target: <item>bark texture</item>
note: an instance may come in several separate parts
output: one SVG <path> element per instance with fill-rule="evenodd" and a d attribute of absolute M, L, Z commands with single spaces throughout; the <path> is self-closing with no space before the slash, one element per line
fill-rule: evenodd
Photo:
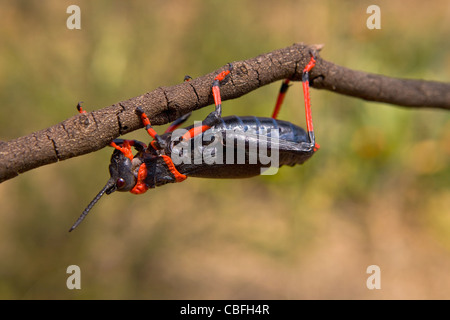
<path fill-rule="evenodd" d="M 98 110 L 82 114 L 78 114 L 56 125 L 7 142 L 0 142 L 0 183 L 34 168 L 96 151 L 108 145 L 113 139 L 142 127 L 140 120 L 135 111 L 138 106 L 142 107 L 149 117 L 153 125 L 160 125 L 173 121 L 180 116 L 189 112 L 213 104 L 211 85 L 214 77 L 228 66 L 226 65 L 220 69 L 198 78 L 170 87 L 160 87 L 152 91 Z M 356 71 L 333 64 L 318 57 L 316 66 L 310 74 L 311 86 L 317 89 L 327 89 L 335 92 L 368 100 L 388 103 L 408 107 L 419 107 L 440 108 L 450 110 L 450 84 L 430 81 L 391 78 L 385 76 Z M 320 46 L 310 46 L 300 43 L 246 60 L 233 62 L 233 70 L 227 81 L 221 85 L 222 100 L 235 99 L 267 84 L 283 79 L 301 80 L 301 73 L 310 58 L 310 50 L 320 50 Z"/>

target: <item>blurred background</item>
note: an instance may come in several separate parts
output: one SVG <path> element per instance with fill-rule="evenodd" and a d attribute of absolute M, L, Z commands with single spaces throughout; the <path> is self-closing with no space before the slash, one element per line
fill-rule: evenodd
<path fill-rule="evenodd" d="M 140 196 L 118 192 L 103 198 L 76 232 L 66 232 L 107 180 L 111 148 L 30 171 L 0 185 L 0 299 L 450 299 L 450 115 L 449 111 L 412 109 L 369 102 L 312 88 L 313 119 L 320 151 L 302 166 L 282 168 L 277 175 L 241 180 L 206 180 L 191 178 L 183 183 L 164 186 Z M 164 86 L 179 84 L 186 74 L 196 77 L 210 72 L 232 61 L 247 59 L 298 42 L 326 44 L 321 54 L 324 59 L 349 68 L 398 77 L 450 82 L 450 3 L 444 0 L 430 4 L 417 0 L 406 3 L 399 1 L 185 1 L 26 1 L 0 1 L 0 140 L 7 141 L 53 125 L 75 115 L 77 102 L 84 101 L 84 109 L 96 110 Z M 270 84 L 238 99 L 223 102 L 224 114 L 270 116 L 281 83 Z M 301 84 L 293 83 L 279 117 L 304 126 Z M 381 30 L 368 30 L 366 8 L 374 3 L 381 7 Z M 67 266 L 75 264 L 81 268 L 81 290 L 66 289 Z M 67 7 L 74 4 L 81 8 L 81 30 L 66 29 Z M 367 267 L 374 264 L 381 268 L 381 290 L 366 289 Z M 149 141 L 142 129 L 124 137 Z M 203 120 L 213 107 L 197 111 L 191 119 Z"/>

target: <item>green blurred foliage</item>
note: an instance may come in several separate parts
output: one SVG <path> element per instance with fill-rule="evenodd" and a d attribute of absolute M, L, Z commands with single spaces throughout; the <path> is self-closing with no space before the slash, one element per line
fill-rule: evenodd
<path fill-rule="evenodd" d="M 450 115 L 446 111 L 410 109 L 369 102 L 312 89 L 313 114 L 320 151 L 303 166 L 281 169 L 277 175 L 243 180 L 210 180 L 194 179 L 152 190 L 142 196 L 116 193 L 101 200 L 78 230 L 69 234 L 67 230 L 108 178 L 109 149 L 33 170 L 0 185 L 0 299 L 177 299 L 450 298 Z M 200 76 L 232 61 L 245 59 L 299 42 L 325 44 L 321 57 L 346 67 L 398 77 L 450 81 L 450 7 L 448 1 L 434 1 L 432 6 L 422 1 L 380 1 L 382 30 L 368 30 L 366 9 L 372 1 L 85 1 L 0 1 L 0 139 L 6 141 L 50 126 L 74 115 L 77 101 L 84 101 L 85 110 L 97 109 L 158 88 L 180 83 L 185 75 Z M 270 116 L 279 86 L 277 82 L 238 99 L 224 102 L 224 114 Z M 293 84 L 280 117 L 304 126 L 301 85 Z M 375 263 L 382 269 L 382 290 L 367 290 L 365 269 Z M 68 290 L 66 268 L 73 264 L 81 266 L 82 290 Z M 66 29 L 67 9 L 72 3 L 81 6 L 81 30 Z M 148 141 L 146 132 L 133 132 L 126 136 Z M 211 108 L 197 111 L 192 118 L 202 120 Z"/>

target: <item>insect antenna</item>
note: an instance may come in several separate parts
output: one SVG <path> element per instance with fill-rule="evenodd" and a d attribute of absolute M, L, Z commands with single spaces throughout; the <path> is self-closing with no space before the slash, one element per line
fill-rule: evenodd
<path fill-rule="evenodd" d="M 115 183 L 111 178 L 103 188 L 89 204 L 83 212 L 78 219 L 70 229 L 69 232 L 73 231 L 84 219 L 92 208 L 104 194 L 105 192 L 109 194 L 115 190 Z"/>

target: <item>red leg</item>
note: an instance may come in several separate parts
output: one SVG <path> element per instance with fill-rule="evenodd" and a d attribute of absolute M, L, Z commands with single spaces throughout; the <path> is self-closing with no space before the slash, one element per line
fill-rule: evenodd
<path fill-rule="evenodd" d="M 302 78 L 305 105 L 306 121 L 307 128 L 308 132 L 313 132 L 313 126 L 311 114 L 311 106 L 309 90 L 309 73 L 314 66 L 315 66 L 315 62 L 316 62 L 313 56 L 312 56 L 310 61 L 304 69 L 303 71 Z"/>
<path fill-rule="evenodd" d="M 157 150 L 162 149 L 164 145 L 164 141 L 162 139 L 156 132 L 152 127 L 149 119 L 141 107 L 139 107 L 135 110 L 140 114 L 141 120 L 148 134 L 154 139 L 155 139 L 158 145 L 155 144 L 153 140 L 151 144 L 151 146 Z"/>
<path fill-rule="evenodd" d="M 274 111 L 273 110 L 272 118 L 276 119 L 280 110 L 285 97 L 287 91 L 289 87 L 289 83 L 290 81 L 289 79 L 285 79 L 281 86 L 277 99 Z"/>
<path fill-rule="evenodd" d="M 173 132 L 175 130 L 189 118 L 191 114 L 191 112 L 189 112 L 176 120 L 166 129 L 165 133 Z"/>
<path fill-rule="evenodd" d="M 203 122 L 204 123 L 201 127 L 197 128 L 193 128 L 185 134 L 183 135 L 182 140 L 188 140 L 204 132 L 213 126 L 221 116 L 222 110 L 221 105 L 220 82 L 224 80 L 226 76 L 230 74 L 233 67 L 230 63 L 229 65 L 229 69 L 221 72 L 214 79 L 212 87 L 212 92 L 214 100 L 215 106 L 215 111 L 209 114 Z"/>
<path fill-rule="evenodd" d="M 137 109 L 140 114 L 141 120 L 146 130 L 151 137 L 155 139 L 156 135 L 157 137 L 158 135 L 154 129 L 152 127 L 148 117 L 147 116 L 141 108 L 140 107 Z"/>
<path fill-rule="evenodd" d="M 314 54 L 311 54 L 311 58 L 309 62 L 303 70 L 302 76 L 302 80 L 304 96 L 305 108 L 306 120 L 306 124 L 309 137 L 312 144 L 314 144 L 314 152 L 321 146 L 315 143 L 315 138 L 312 119 L 311 112 L 311 106 L 309 90 L 309 73 L 314 67 L 316 63 L 315 59 Z"/>
<path fill-rule="evenodd" d="M 134 147 L 136 150 L 141 152 L 147 149 L 147 145 L 142 142 L 135 140 L 130 140 L 114 139 L 110 144 L 110 146 L 122 152 L 125 156 L 131 160 L 133 160 L 134 157 L 131 150 L 131 147 Z"/>
<path fill-rule="evenodd" d="M 122 146 L 117 145 L 113 140 L 110 144 L 110 146 L 122 152 L 123 153 L 125 157 L 130 158 L 128 159 L 133 160 L 134 157 L 132 153 L 131 148 L 132 144 L 129 142 L 133 140 L 124 140 Z"/>
<path fill-rule="evenodd" d="M 192 128 L 182 136 L 183 141 L 184 140 L 188 140 L 206 131 L 211 128 L 211 127 L 207 125 L 203 125 L 200 127 L 194 127 Z"/>
<path fill-rule="evenodd" d="M 77 104 L 77 109 L 79 113 L 86 113 L 85 109 L 84 111 L 83 108 L 81 106 L 82 102 L 83 103 L 82 101 Z"/>
<path fill-rule="evenodd" d="M 169 156 L 165 155 L 159 155 L 162 157 L 166 164 L 169 170 L 174 176 L 177 182 L 181 182 L 185 180 L 187 177 L 187 176 L 182 174 L 178 171 L 173 163 L 172 159 Z"/>

